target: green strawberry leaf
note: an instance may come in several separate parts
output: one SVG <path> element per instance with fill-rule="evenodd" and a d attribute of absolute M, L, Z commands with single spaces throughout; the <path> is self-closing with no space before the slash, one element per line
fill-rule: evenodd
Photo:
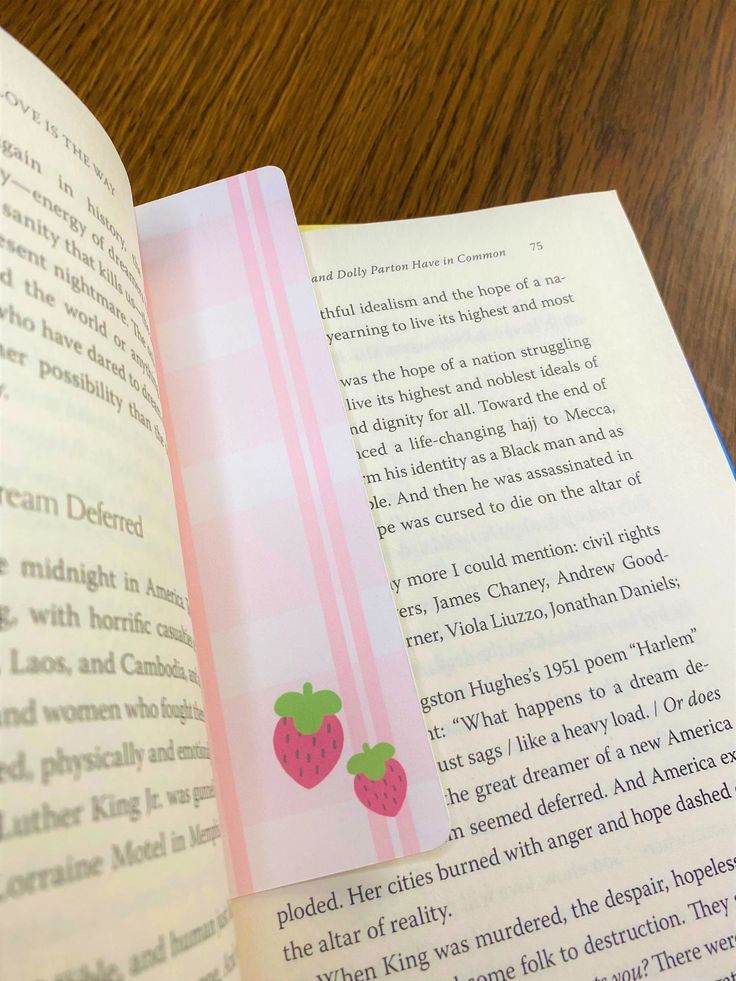
<path fill-rule="evenodd" d="M 395 749 L 390 743 L 381 742 L 371 748 L 367 742 L 363 744 L 363 751 L 350 757 L 347 764 L 347 771 L 353 775 L 365 775 L 367 779 L 374 781 L 381 779 L 385 774 L 387 761 L 395 755 Z"/>
<path fill-rule="evenodd" d="M 277 715 L 292 718 L 294 725 L 298 732 L 304 735 L 311 735 L 317 732 L 321 727 L 325 716 L 336 714 L 342 707 L 341 699 L 335 692 L 328 690 L 312 691 L 312 684 L 308 682 L 304 684 L 302 692 L 286 692 L 277 699 L 274 708 Z"/>

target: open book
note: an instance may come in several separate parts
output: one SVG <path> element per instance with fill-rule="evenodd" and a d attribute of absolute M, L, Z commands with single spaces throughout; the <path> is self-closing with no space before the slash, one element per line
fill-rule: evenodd
<path fill-rule="evenodd" d="M 1 35 L 2 203 L 0 334 L 2 389 L 0 752 L 0 977 L 49 981 L 115 981 L 126 978 L 367 979 L 428 977 L 442 979 L 726 977 L 736 960 L 734 497 L 730 470 L 615 193 L 589 195 L 438 218 L 297 232 L 283 174 L 268 168 L 133 209 L 124 169 L 101 127 L 53 75 L 6 35 Z"/>

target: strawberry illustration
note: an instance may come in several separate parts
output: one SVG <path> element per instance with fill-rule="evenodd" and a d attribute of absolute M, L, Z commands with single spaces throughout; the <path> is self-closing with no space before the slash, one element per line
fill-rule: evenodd
<path fill-rule="evenodd" d="M 395 816 L 399 811 L 406 797 L 407 787 L 406 773 L 400 762 L 394 758 L 395 748 L 387 743 L 378 743 L 372 748 L 364 742 L 362 752 L 354 755 L 349 760 L 347 766 L 348 772 L 355 776 L 354 791 L 359 801 L 368 809 L 385 816 Z"/>
<path fill-rule="evenodd" d="M 301 786 L 309 789 L 319 784 L 334 768 L 342 752 L 344 737 L 342 725 L 335 713 L 342 708 L 341 698 L 334 692 L 329 690 L 313 691 L 311 683 L 305 683 L 302 692 L 286 692 L 279 697 L 274 706 L 276 714 L 281 717 L 275 727 L 273 741 L 275 754 L 284 771 Z"/>

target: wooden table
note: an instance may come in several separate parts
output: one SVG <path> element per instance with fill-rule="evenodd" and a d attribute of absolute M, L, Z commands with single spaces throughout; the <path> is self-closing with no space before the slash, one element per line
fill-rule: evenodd
<path fill-rule="evenodd" d="M 732 455 L 736 454 L 736 389 L 734 260 L 736 247 L 736 6 L 735 0 L 546 0 L 272 0 L 145 0 L 4 0 L 4 26 L 30 48 L 73 88 L 107 128 L 127 167 L 138 203 L 261 165 L 277 164 L 287 172 L 300 222 L 356 222 L 467 210 L 576 192 L 616 188 L 636 230 L 686 354 Z"/>

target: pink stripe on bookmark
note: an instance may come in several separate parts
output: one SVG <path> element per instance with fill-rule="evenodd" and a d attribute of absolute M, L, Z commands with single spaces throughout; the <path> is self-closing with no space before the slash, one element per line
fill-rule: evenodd
<path fill-rule="evenodd" d="M 308 546 L 338 682 L 345 695 L 346 718 L 354 743 L 359 746 L 366 730 L 361 710 L 327 557 L 320 530 L 319 521 L 281 361 L 272 330 L 271 319 L 239 178 L 229 178 L 227 184 L 232 211 L 259 330 L 276 402 L 300 512 Z M 368 814 L 377 860 L 382 861 L 395 857 L 389 830 L 377 815 Z"/>
<path fill-rule="evenodd" d="M 343 591 L 363 682 L 377 738 L 381 741 L 393 741 L 392 728 L 384 697 L 346 536 L 332 481 L 332 477 L 303 362 L 284 285 L 284 280 L 257 172 L 249 172 L 245 176 L 252 204 L 257 229 L 284 339 L 290 368 L 299 403 L 299 409 L 306 433 L 322 505 Z M 418 852 L 420 847 L 410 806 L 408 800 L 396 819 L 403 850 L 408 854 Z"/>
<path fill-rule="evenodd" d="M 151 337 L 159 384 L 159 392 L 170 463 L 182 552 L 186 571 L 191 620 L 206 713 L 207 730 L 213 758 L 217 760 L 215 779 L 220 818 L 225 830 L 224 838 L 231 889 L 235 895 L 254 892 L 244 830 L 244 825 L 234 777 L 227 732 L 218 692 L 218 687 L 202 590 L 197 568 L 196 556 L 186 500 L 183 477 L 176 445 L 164 374 L 162 369 L 154 320 L 149 308 L 148 314 L 151 325 Z"/>

